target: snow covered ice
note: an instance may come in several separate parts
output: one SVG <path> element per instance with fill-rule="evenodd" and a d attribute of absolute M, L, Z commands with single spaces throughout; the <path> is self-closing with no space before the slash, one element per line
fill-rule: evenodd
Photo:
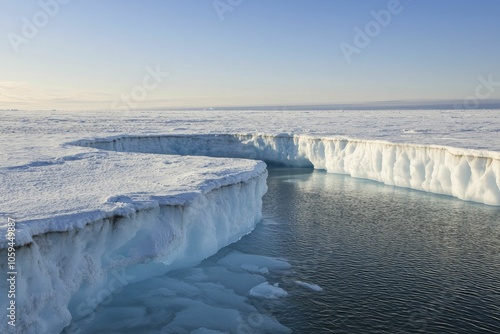
<path fill-rule="evenodd" d="M 6 258 L 6 226 L 8 217 L 16 220 L 17 311 L 20 316 L 15 330 L 19 333 L 58 333 L 71 322 L 92 313 L 97 304 L 115 291 L 174 270 L 194 265 L 250 232 L 261 218 L 262 197 L 266 190 L 266 165 L 253 159 L 293 166 L 307 166 L 384 183 L 496 206 L 500 205 L 500 114 L 498 110 L 471 111 L 406 111 L 196 112 L 135 112 L 127 113 L 2 112 L 0 127 L 0 175 L 2 187 L 0 210 L 0 257 Z M 278 267 L 286 268 L 287 264 L 278 259 L 244 259 L 245 255 L 232 254 L 215 271 L 241 271 L 261 276 Z M 283 297 L 287 292 L 265 280 L 248 281 L 246 286 L 234 287 L 236 293 L 265 297 Z M 231 318 L 236 312 L 220 314 L 216 307 L 199 304 L 188 297 L 183 305 L 191 311 Z M 143 309 L 131 307 L 123 311 L 133 319 L 141 316 Z M 184 326 L 190 315 L 177 314 L 178 326 Z M 5 317 L 6 299 L 2 299 L 0 316 Z M 0 290 L 5 292 L 7 280 L 1 279 Z M 207 327 L 199 327 L 199 333 L 214 331 Z M 168 286 L 161 293 L 167 297 L 171 292 Z M 7 271 L 4 262 L 0 262 L 3 276 Z M 315 286 L 296 283 L 314 290 Z"/>

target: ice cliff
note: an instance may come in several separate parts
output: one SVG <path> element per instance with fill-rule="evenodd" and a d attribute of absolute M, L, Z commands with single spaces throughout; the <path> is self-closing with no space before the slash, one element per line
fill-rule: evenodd
<path fill-rule="evenodd" d="M 14 169 L 2 176 L 3 183 L 10 194 L 5 200 L 18 222 L 16 228 L 16 327 L 11 326 L 4 320 L 0 325 L 0 333 L 59 333 L 72 321 L 91 316 L 101 302 L 105 303 L 114 292 L 120 291 L 128 284 L 163 274 L 172 269 L 194 265 L 250 232 L 261 219 L 262 197 L 267 189 L 265 164 L 261 162 L 224 159 L 155 156 L 140 154 L 103 153 L 97 157 L 93 154 L 70 158 L 58 163 L 35 165 Z M 0 290 L 4 292 L 9 290 L 4 274 L 8 272 L 6 264 L 2 259 Z M 6 319 L 9 300 L 3 297 L 0 302 L 1 316 Z M 3 232 L 0 258 L 7 259 L 7 243 Z M 80 333 L 80 327 L 66 329 L 67 333 Z M 24 197 L 24 204 L 15 201 Z M 37 184 L 46 192 L 38 191 Z"/>
<path fill-rule="evenodd" d="M 492 205 L 500 205 L 500 155 L 496 152 L 465 149 L 444 146 L 395 143 L 376 140 L 360 140 L 344 138 L 326 137 L 322 138 L 304 135 L 275 135 L 253 134 L 231 135 L 164 136 L 126 136 L 76 142 L 80 145 L 114 151 L 192 155 L 257 159 L 272 163 L 302 167 L 312 167 L 334 173 L 345 174 L 358 178 L 369 179 L 391 185 L 440 194 L 453 196 L 460 199 Z"/>

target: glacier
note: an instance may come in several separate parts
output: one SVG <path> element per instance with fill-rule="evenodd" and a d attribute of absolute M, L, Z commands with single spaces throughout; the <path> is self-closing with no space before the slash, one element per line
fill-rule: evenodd
<path fill-rule="evenodd" d="M 3 188 L 0 204 L 0 270 L 5 276 L 7 255 L 6 225 L 8 217 L 16 220 L 16 252 L 17 280 L 16 301 L 18 322 L 15 328 L 0 323 L 0 331 L 19 333 L 57 333 L 69 324 L 91 314 L 99 302 L 128 285 L 156 276 L 177 268 L 194 265 L 252 230 L 261 217 L 262 198 L 266 187 L 266 163 L 297 167 L 308 167 L 432 193 L 447 195 L 460 199 L 496 206 L 500 206 L 500 137 L 498 111 L 422 111 L 418 113 L 353 111 L 301 112 L 151 112 L 135 111 L 128 114 L 45 112 L 3 112 L 0 127 L 0 180 Z M 243 269 L 264 275 L 269 268 L 259 263 L 246 263 Z M 271 285 L 262 285 L 258 290 L 284 293 Z M 7 299 L 1 298 L 0 315 L 5 318 Z M 7 291 L 6 280 L 1 277 L 0 291 Z"/>

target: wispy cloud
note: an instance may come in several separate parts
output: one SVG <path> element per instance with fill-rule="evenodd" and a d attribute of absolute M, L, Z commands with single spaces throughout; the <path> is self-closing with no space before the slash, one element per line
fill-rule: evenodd
<path fill-rule="evenodd" d="M 108 104 L 113 100 L 114 95 L 110 93 L 82 91 L 77 91 L 68 89 L 52 88 L 42 88 L 25 82 L 7 81 L 0 81 L 0 108 L 7 109 L 82 109 L 82 106 L 88 107 L 91 106 L 100 107 Z"/>

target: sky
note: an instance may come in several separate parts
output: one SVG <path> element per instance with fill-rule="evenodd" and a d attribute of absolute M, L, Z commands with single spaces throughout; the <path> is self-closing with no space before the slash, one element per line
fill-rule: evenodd
<path fill-rule="evenodd" d="M 45 109 L 90 110 L 166 108 L 206 108 L 213 107 L 322 104 L 356 104 L 383 101 L 419 101 L 454 100 L 470 106 L 483 99 L 500 99 L 500 1 L 496 0 L 348 0 L 74 0 L 0 0 L 0 109 Z"/>

